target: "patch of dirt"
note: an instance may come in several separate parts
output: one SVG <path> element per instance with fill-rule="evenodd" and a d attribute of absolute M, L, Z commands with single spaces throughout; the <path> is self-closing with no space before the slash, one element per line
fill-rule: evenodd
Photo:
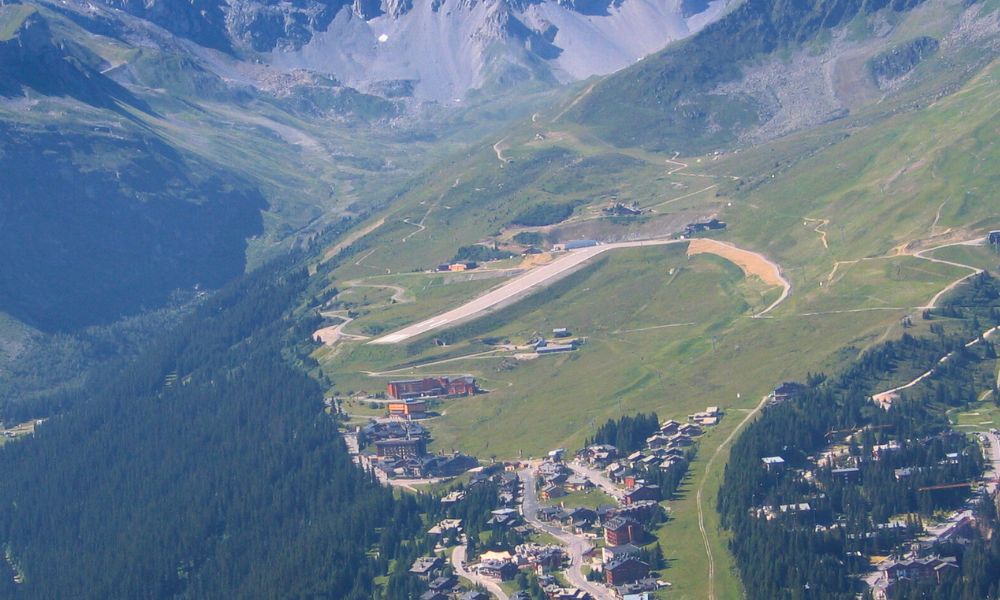
<path fill-rule="evenodd" d="M 756 276 L 769 285 L 785 287 L 787 283 L 781 274 L 777 265 L 767 260 L 762 255 L 715 240 L 699 238 L 690 240 L 687 251 L 688 256 L 706 253 L 717 255 L 739 266 L 747 276 Z"/>

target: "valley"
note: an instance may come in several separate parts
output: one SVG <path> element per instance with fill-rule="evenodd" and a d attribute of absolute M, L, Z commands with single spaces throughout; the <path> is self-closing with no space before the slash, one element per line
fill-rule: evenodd
<path fill-rule="evenodd" d="M 885 566 L 913 540 L 979 568 L 941 540 L 972 511 L 993 529 L 981 490 L 996 491 L 989 444 L 995 443 L 999 245 L 1000 2 L 996 0 L 616 2 L 300 2 L 198 0 L 193 5 L 19 2 L 0 5 L 0 244 L 9 265 L 0 274 L 0 413 L 5 429 L 0 465 L 14 482 L 0 494 L 0 535 L 11 577 L 0 577 L 0 597 L 290 597 L 476 599 L 479 585 L 499 600 L 609 598 L 641 593 L 663 599 L 845 598 L 888 582 Z M 885 598 L 939 597 L 977 580 L 999 585 L 987 567 L 960 581 L 920 581 Z"/>

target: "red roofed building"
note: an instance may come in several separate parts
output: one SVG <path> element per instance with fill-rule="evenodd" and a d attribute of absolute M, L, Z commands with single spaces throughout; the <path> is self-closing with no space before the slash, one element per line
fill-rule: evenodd
<path fill-rule="evenodd" d="M 399 400 L 418 398 L 460 396 L 467 396 L 477 393 L 478 389 L 474 378 L 470 376 L 465 376 L 456 378 L 446 377 L 431 377 L 420 379 L 389 382 L 387 386 L 387 394 L 390 399 Z"/>

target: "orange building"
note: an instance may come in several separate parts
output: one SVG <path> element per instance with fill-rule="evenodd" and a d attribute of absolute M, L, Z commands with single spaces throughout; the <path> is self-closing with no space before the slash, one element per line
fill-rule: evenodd
<path fill-rule="evenodd" d="M 413 399 L 393 401 L 388 404 L 388 409 L 390 416 L 397 416 L 411 418 L 421 418 L 425 416 L 426 412 L 426 404 L 423 400 Z"/>

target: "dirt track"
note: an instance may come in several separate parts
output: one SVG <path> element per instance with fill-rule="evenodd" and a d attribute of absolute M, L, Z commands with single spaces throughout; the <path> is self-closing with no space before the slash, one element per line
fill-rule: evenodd
<path fill-rule="evenodd" d="M 687 252 L 689 256 L 704 253 L 715 254 L 739 266 L 747 276 L 756 276 L 769 285 L 782 287 L 783 291 L 778 299 L 762 311 L 754 315 L 755 318 L 763 316 L 770 312 L 787 298 L 791 290 L 791 284 L 781 273 L 780 266 L 758 253 L 736 247 L 730 244 L 715 240 L 698 238 L 690 241 Z"/>
<path fill-rule="evenodd" d="M 786 286 L 787 282 L 781 274 L 778 266 L 760 254 L 746 250 L 715 240 L 698 238 L 690 240 L 687 252 L 688 256 L 704 253 L 709 253 L 717 255 L 737 265 L 748 275 L 757 277 L 769 285 L 778 286 Z"/>

